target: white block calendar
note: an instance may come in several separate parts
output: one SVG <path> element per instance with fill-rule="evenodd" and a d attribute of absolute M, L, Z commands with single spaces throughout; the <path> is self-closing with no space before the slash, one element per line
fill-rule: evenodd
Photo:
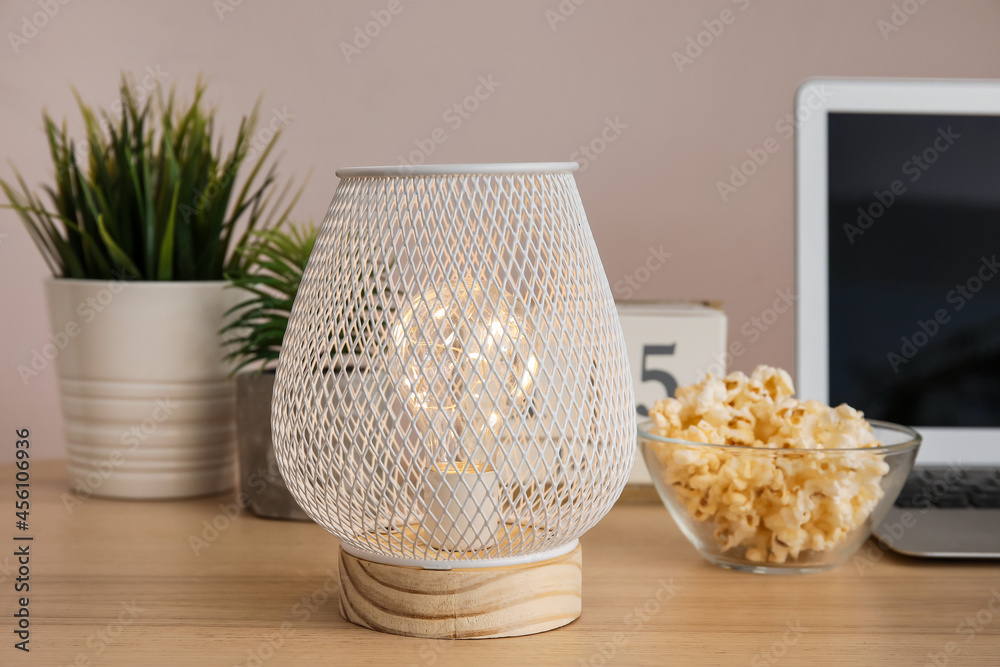
<path fill-rule="evenodd" d="M 683 302 L 654 303 L 644 302 L 617 303 L 633 379 L 640 423 L 647 417 L 648 411 L 657 400 L 672 395 L 677 386 L 696 382 L 709 372 L 718 375 L 726 373 L 727 319 L 723 311 L 705 303 Z M 629 484 L 648 484 L 652 481 L 638 452 L 628 480 Z"/>

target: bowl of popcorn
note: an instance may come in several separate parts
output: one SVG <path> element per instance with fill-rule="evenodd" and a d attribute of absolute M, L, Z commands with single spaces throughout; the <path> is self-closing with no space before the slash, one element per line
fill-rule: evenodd
<path fill-rule="evenodd" d="M 829 570 L 845 562 L 866 541 L 892 505 L 913 466 L 922 437 L 906 426 L 865 420 L 862 413 L 845 404 L 835 407 L 795 398 L 791 377 L 781 369 L 761 365 L 749 376 L 736 371 L 721 379 L 710 375 L 697 384 L 677 388 L 674 398 L 659 400 L 639 428 L 639 445 L 658 493 L 681 530 L 708 562 L 730 569 L 760 573 L 802 573 Z"/>

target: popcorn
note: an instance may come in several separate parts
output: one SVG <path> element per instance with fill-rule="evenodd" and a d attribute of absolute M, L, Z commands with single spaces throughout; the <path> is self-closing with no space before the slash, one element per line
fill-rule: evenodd
<path fill-rule="evenodd" d="M 724 551 L 742 549 L 744 558 L 756 562 L 784 563 L 805 556 L 804 551 L 829 551 L 845 540 L 853 530 L 863 525 L 883 495 L 880 480 L 890 470 L 882 455 L 862 451 L 866 448 L 881 446 L 862 413 L 845 404 L 833 408 L 816 401 L 795 399 L 793 382 L 785 370 L 759 365 L 749 377 L 738 371 L 720 379 L 710 375 L 697 384 L 676 389 L 676 397 L 659 400 L 650 412 L 655 435 L 694 442 L 740 447 L 744 449 L 703 448 L 667 443 L 648 443 L 662 465 L 665 480 L 695 520 L 715 523 L 714 537 Z M 854 449 L 858 452 L 821 452 L 830 449 Z M 777 454 L 769 450 L 794 450 Z"/>

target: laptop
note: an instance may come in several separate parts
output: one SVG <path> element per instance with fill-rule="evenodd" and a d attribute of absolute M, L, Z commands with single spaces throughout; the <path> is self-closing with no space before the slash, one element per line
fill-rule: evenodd
<path fill-rule="evenodd" d="M 891 510 L 875 529 L 875 535 L 888 547 L 910 556 L 1000 559 L 1000 81 L 938 80 L 817 79 L 805 82 L 797 92 L 796 201 L 797 305 L 797 385 L 801 396 L 836 405 L 845 402 L 863 411 L 867 417 L 915 427 L 924 437 L 915 468 Z"/>

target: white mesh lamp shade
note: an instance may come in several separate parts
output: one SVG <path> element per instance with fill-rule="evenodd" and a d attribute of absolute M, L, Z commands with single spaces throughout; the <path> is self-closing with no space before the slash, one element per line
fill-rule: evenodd
<path fill-rule="evenodd" d="M 277 370 L 272 419 L 277 460 L 291 493 L 313 519 L 340 539 L 341 611 L 349 621 L 384 631 L 426 637 L 483 637 L 527 634 L 565 625 L 580 615 L 580 536 L 608 512 L 627 480 L 635 449 L 634 400 L 623 338 L 609 286 L 572 176 L 576 163 L 526 164 L 356 168 L 338 171 L 340 182 L 295 299 Z"/>

